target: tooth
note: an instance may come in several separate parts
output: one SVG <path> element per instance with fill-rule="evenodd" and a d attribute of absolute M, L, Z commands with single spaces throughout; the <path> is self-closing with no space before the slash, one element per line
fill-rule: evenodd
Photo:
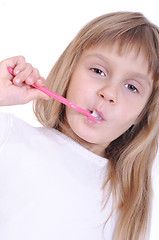
<path fill-rule="evenodd" d="M 97 114 L 96 110 L 93 110 L 91 114 L 93 116 L 100 120 L 101 119 L 100 115 Z"/>
<path fill-rule="evenodd" d="M 91 115 L 95 117 L 97 116 L 95 115 L 97 115 L 95 110 L 93 111 L 92 111 Z"/>

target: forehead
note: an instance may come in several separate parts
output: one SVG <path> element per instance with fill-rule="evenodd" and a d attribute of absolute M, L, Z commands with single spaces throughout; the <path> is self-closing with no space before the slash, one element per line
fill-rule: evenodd
<path fill-rule="evenodd" d="M 92 46 L 91 47 L 84 50 L 82 54 L 82 57 L 97 57 L 101 59 L 101 60 L 105 60 L 108 58 L 112 59 L 116 57 L 117 58 L 121 60 L 124 59 L 141 62 L 139 63 L 143 65 L 144 65 L 146 71 L 147 70 L 148 72 L 148 61 L 143 51 L 137 51 L 139 50 L 135 48 L 137 47 L 130 48 L 126 46 L 121 48 L 119 44 L 117 43 L 113 44 L 109 44 L 98 45 Z"/>

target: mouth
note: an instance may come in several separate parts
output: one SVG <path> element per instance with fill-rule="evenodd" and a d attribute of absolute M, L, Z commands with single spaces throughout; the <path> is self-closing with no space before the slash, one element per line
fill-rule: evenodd
<path fill-rule="evenodd" d="M 95 110 L 90 110 L 88 111 L 92 114 L 91 115 L 95 117 L 99 120 L 103 120 L 99 113 L 94 109 Z"/>

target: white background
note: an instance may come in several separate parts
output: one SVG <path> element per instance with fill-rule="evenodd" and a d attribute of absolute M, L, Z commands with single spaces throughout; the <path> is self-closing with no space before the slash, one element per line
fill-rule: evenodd
<path fill-rule="evenodd" d="M 42 75 L 46 77 L 57 59 L 72 39 L 83 25 L 92 19 L 98 16 L 109 12 L 126 10 L 131 11 L 140 11 L 150 20 L 159 26 L 159 21 L 158 0 L 145 1 L 135 0 L 131 1 L 127 0 L 113 0 L 109 1 L 105 0 L 99 0 L 95 1 L 91 0 L 44 0 L 0 0 L 0 61 L 5 58 L 17 55 L 24 55 L 27 61 L 39 69 Z M 1 107 L 0 111 L 7 111 L 12 112 L 17 116 L 23 119 L 30 124 L 38 126 L 38 124 L 32 112 L 32 103 L 26 104 L 28 105 L 9 107 Z M 152 238 L 154 240 L 155 238 L 155 231 Z"/>
<path fill-rule="evenodd" d="M 42 76 L 46 78 L 53 65 L 65 48 L 80 29 L 85 24 L 92 19 L 98 16 L 109 12 L 126 10 L 131 11 L 139 11 L 156 24 L 159 25 L 159 16 L 157 4 L 158 0 L 144 1 L 135 0 L 131 1 L 119 0 L 113 0 L 109 1 L 105 0 L 99 0 L 95 1 L 91 0 L 55 0 L 0 0 L 0 61 L 8 57 L 19 55 L 24 55 L 27 61 L 31 63 L 33 66 L 38 68 Z M 32 103 L 28 103 L 30 104 L 11 107 L 1 107 L 0 111 L 12 112 L 17 116 L 23 119 L 33 125 L 38 126 L 32 111 Z"/>

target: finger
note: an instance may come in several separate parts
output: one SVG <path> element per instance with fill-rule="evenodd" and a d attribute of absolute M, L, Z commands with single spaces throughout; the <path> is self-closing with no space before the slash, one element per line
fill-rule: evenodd
<path fill-rule="evenodd" d="M 20 72 L 24 70 L 26 65 L 26 62 L 24 57 L 22 56 L 14 56 L 16 57 L 12 57 L 4 60 L 3 63 L 4 61 L 7 66 L 8 67 L 14 68 L 13 69 L 13 74 L 16 75 Z"/>
<path fill-rule="evenodd" d="M 42 77 L 40 77 L 35 83 L 36 86 L 40 87 L 45 85 L 45 81 L 47 81 Z"/>
<path fill-rule="evenodd" d="M 27 63 L 26 62 L 24 69 L 14 77 L 13 82 L 15 85 L 20 85 L 24 82 L 26 81 L 26 80 L 33 71 L 33 68 L 31 64 Z"/>
<path fill-rule="evenodd" d="M 14 75 L 16 75 L 18 70 L 14 69 L 17 65 L 19 68 L 19 70 L 23 70 L 25 67 L 26 61 L 25 63 L 25 58 L 22 56 L 18 56 L 14 57 L 8 58 L 2 61 L 1 61 L 0 65 L 0 69 L 1 79 L 5 79 L 12 80 Z M 8 67 L 10 67 L 13 69 L 13 76 L 12 74 L 11 75 L 8 71 Z"/>
<path fill-rule="evenodd" d="M 39 69 L 34 68 L 32 72 L 28 77 L 27 79 L 26 77 L 25 83 L 29 85 L 31 85 L 35 83 L 35 82 L 39 80 L 40 82 L 41 78 L 40 80 L 40 74 L 38 70 Z"/>

